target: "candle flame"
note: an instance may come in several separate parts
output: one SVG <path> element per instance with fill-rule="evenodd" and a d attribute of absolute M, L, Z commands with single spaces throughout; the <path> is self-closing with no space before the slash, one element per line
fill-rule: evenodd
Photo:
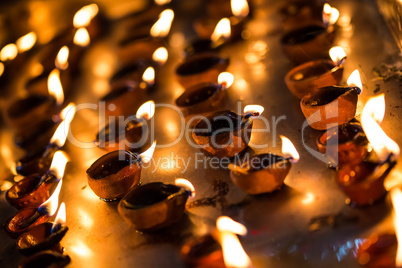
<path fill-rule="evenodd" d="M 63 109 L 61 113 L 61 117 L 63 120 L 57 128 L 55 132 L 50 140 L 50 144 L 54 144 L 59 148 L 63 147 L 67 139 L 67 138 L 70 128 L 71 123 L 75 115 L 76 109 L 75 104 L 70 104 L 64 109 Z"/>
<path fill-rule="evenodd" d="M 47 83 L 49 94 L 54 96 L 56 99 L 56 101 L 57 105 L 61 105 L 63 103 L 64 99 L 64 94 L 63 89 L 60 78 L 60 71 L 57 69 L 53 69 L 49 75 Z"/>
<path fill-rule="evenodd" d="M 30 50 L 35 44 L 37 40 L 37 36 L 35 32 L 31 32 L 17 39 L 16 43 L 19 53 L 21 53 Z"/>
<path fill-rule="evenodd" d="M 77 46 L 85 47 L 89 45 L 90 43 L 90 37 L 88 32 L 86 28 L 78 28 L 74 36 L 74 44 L 79 45 Z"/>
<path fill-rule="evenodd" d="M 143 118 L 148 120 L 152 118 L 155 112 L 155 105 L 154 101 L 150 100 L 142 104 L 138 109 L 136 113 L 136 117 L 139 118 Z"/>
<path fill-rule="evenodd" d="M 174 14 L 173 10 L 169 9 L 165 9 L 159 16 L 159 18 L 151 28 L 150 32 L 151 36 L 156 37 L 161 37 L 161 38 L 165 37 L 169 34 L 171 26 L 172 23 L 174 18 Z"/>
<path fill-rule="evenodd" d="M 363 88 L 361 80 L 359 71 L 356 69 L 355 69 L 348 78 L 347 83 L 350 86 L 355 86 L 359 88 L 361 90 L 359 94 L 361 94 L 363 90 Z"/>
<path fill-rule="evenodd" d="M 229 88 L 233 83 L 234 82 L 234 78 L 233 74 L 232 74 L 228 72 L 223 72 L 219 74 L 218 79 L 218 84 L 222 85 L 222 88 L 225 89 Z"/>
<path fill-rule="evenodd" d="M 69 158 L 67 154 L 63 151 L 58 151 L 54 154 L 51 165 L 49 169 L 49 172 L 55 175 L 58 180 L 60 180 L 62 179 L 64 175 L 65 169 L 67 162 L 69 162 Z"/>
<path fill-rule="evenodd" d="M 145 70 L 143 74 L 142 79 L 145 83 L 149 85 L 153 85 L 155 80 L 155 70 L 154 68 L 150 66 Z"/>
<path fill-rule="evenodd" d="M 16 45 L 12 43 L 3 47 L 0 52 L 0 60 L 4 62 L 5 61 L 9 60 L 13 60 L 18 54 L 18 49 Z"/>
<path fill-rule="evenodd" d="M 0 77 L 1 77 L 3 73 L 5 68 L 3 63 L 0 62 Z"/>
<path fill-rule="evenodd" d="M 240 234 L 243 235 L 247 234 L 247 230 L 244 225 L 234 221 L 230 218 L 225 216 L 222 216 L 217 219 L 217 228 L 219 232 L 219 241 L 221 245 L 223 253 L 224 261 L 226 267 L 235 267 L 240 268 L 253 267 L 250 259 L 244 250 L 236 234 Z"/>
<path fill-rule="evenodd" d="M 394 222 L 396 234 L 398 242 L 397 256 L 396 257 L 395 267 L 402 267 L 402 192 L 400 188 L 393 188 L 390 193 L 395 213 L 395 217 Z"/>
<path fill-rule="evenodd" d="M 155 3 L 158 5 L 163 5 L 167 4 L 171 2 L 171 0 L 155 0 Z"/>
<path fill-rule="evenodd" d="M 282 141 L 282 154 L 283 154 L 285 158 L 290 160 L 294 163 L 298 162 L 298 161 L 300 158 L 299 154 L 293 144 L 287 137 L 280 135 L 280 137 Z"/>
<path fill-rule="evenodd" d="M 56 58 L 55 62 L 55 66 L 59 69 L 63 70 L 67 69 L 68 65 L 69 49 L 67 46 L 63 46 L 59 51 Z"/>
<path fill-rule="evenodd" d="M 334 46 L 336 47 L 332 47 L 329 52 L 331 58 L 333 62 L 339 65 L 346 56 L 346 54 L 343 48 L 339 46 Z"/>
<path fill-rule="evenodd" d="M 150 148 L 146 150 L 146 151 L 141 154 L 140 155 L 140 156 L 142 160 L 142 162 L 147 163 L 151 161 L 153 154 L 155 150 L 156 145 L 156 141 L 154 141 Z"/>
<path fill-rule="evenodd" d="M 231 34 L 231 28 L 230 21 L 228 18 L 224 18 L 220 20 L 216 26 L 211 36 L 211 41 L 214 43 L 218 43 L 221 38 L 226 39 L 230 38 Z"/>
<path fill-rule="evenodd" d="M 247 0 L 231 0 L 231 9 L 234 16 L 238 17 L 242 17 L 242 18 L 246 17 L 249 13 L 249 6 Z"/>
<path fill-rule="evenodd" d="M 91 4 L 83 7 L 75 13 L 73 20 L 73 24 L 75 28 L 87 27 L 90 23 L 93 18 L 98 14 L 99 10 L 98 6 L 95 4 Z"/>
<path fill-rule="evenodd" d="M 1 147 L 1 153 L 4 163 L 9 169 L 12 174 L 17 175 L 16 168 L 16 163 L 12 160 L 13 158 L 13 154 L 9 144 L 5 143 L 3 143 L 3 145 Z"/>
<path fill-rule="evenodd" d="M 246 114 L 250 114 L 254 117 L 255 116 L 260 116 L 264 110 L 264 107 L 260 105 L 247 105 L 246 107 L 245 105 L 244 112 Z"/>
<path fill-rule="evenodd" d="M 175 185 L 183 188 L 189 192 L 190 192 L 190 197 L 193 198 L 195 197 L 196 193 L 195 189 L 192 183 L 189 181 L 183 178 L 179 178 L 175 179 Z"/>
<path fill-rule="evenodd" d="M 323 5 L 323 20 L 325 24 L 332 25 L 336 23 L 338 19 L 340 14 L 338 10 L 336 8 L 332 7 L 327 3 Z"/>
<path fill-rule="evenodd" d="M 164 47 L 159 47 L 159 48 L 155 50 L 152 56 L 152 59 L 156 62 L 161 65 L 165 64 L 168 58 L 168 52 L 166 48 Z"/>
<path fill-rule="evenodd" d="M 55 220 L 52 226 L 51 232 L 55 232 L 54 231 L 58 225 L 62 225 L 65 224 L 66 220 L 66 211 L 65 204 L 63 201 L 60 206 L 57 214 L 55 218 Z"/>
<path fill-rule="evenodd" d="M 382 120 L 385 108 L 385 101 L 384 94 L 380 94 L 380 95 L 370 98 L 367 102 L 363 109 L 362 116 L 362 126 L 366 136 L 378 157 L 379 161 L 383 162 L 387 160 L 391 154 L 393 154 L 393 158 L 397 158 L 399 156 L 400 150 L 399 146 L 391 139 L 387 136 L 380 126 L 378 122 Z M 375 111 L 379 109 L 382 111 Z"/>
<path fill-rule="evenodd" d="M 59 199 L 59 195 L 61 190 L 62 184 L 62 178 L 58 183 L 56 188 L 55 190 L 49 198 L 48 200 L 47 200 L 39 206 L 38 210 L 50 216 L 52 216 L 56 213 L 58 206 Z"/>

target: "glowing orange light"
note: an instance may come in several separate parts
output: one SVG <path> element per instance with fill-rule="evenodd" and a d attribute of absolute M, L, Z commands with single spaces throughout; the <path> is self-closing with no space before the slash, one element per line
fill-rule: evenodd
<path fill-rule="evenodd" d="M 74 36 L 74 44 L 79 45 L 77 46 L 85 47 L 89 45 L 90 43 L 90 37 L 88 32 L 86 28 L 78 28 Z"/>
<path fill-rule="evenodd" d="M 88 26 L 93 18 L 98 14 L 99 10 L 98 6 L 95 4 L 91 4 L 83 7 L 75 13 L 73 20 L 73 24 L 75 28 L 79 28 Z"/>
<path fill-rule="evenodd" d="M 331 58 L 333 62 L 337 63 L 335 64 L 340 64 L 342 59 L 346 57 L 346 54 L 343 48 L 339 46 L 334 46 L 336 47 L 332 47 L 329 52 Z"/>
<path fill-rule="evenodd" d="M 51 165 L 49 169 L 50 172 L 55 175 L 58 180 L 62 179 L 62 178 L 64 175 L 65 168 L 68 161 L 69 161 L 69 157 L 68 156 L 65 152 L 61 151 L 58 151 L 54 154 Z"/>
<path fill-rule="evenodd" d="M 63 46 L 59 51 L 56 58 L 55 62 L 55 66 L 59 69 L 63 70 L 67 69 L 68 65 L 69 49 L 67 46 Z"/>
<path fill-rule="evenodd" d="M 247 105 L 246 107 L 245 105 L 244 112 L 246 114 L 252 114 L 253 116 L 257 116 L 261 115 L 264 110 L 264 107 L 260 105 Z"/>
<path fill-rule="evenodd" d="M 387 160 L 392 153 L 394 158 L 398 158 L 400 151 L 398 144 L 388 137 L 382 129 L 378 123 L 378 119 L 382 119 L 380 115 L 383 115 L 384 111 L 377 112 L 378 109 L 385 110 L 385 99 L 384 94 L 380 94 L 380 95 L 370 98 L 367 102 L 363 109 L 362 116 L 362 126 L 367 138 L 376 154 L 379 160 L 379 161 L 383 162 Z"/>
<path fill-rule="evenodd" d="M 222 86 L 222 88 L 226 89 L 230 87 L 233 83 L 234 82 L 234 78 L 233 74 L 232 74 L 228 72 L 223 72 L 219 74 L 218 79 L 218 84 L 221 84 Z"/>
<path fill-rule="evenodd" d="M 144 118 L 148 120 L 152 118 L 155 112 L 155 105 L 154 101 L 150 100 L 141 105 L 137 111 L 136 116 L 138 118 Z"/>
<path fill-rule="evenodd" d="M 3 145 L 1 147 L 1 153 L 4 163 L 9 169 L 12 174 L 17 175 L 16 168 L 16 163 L 12 160 L 13 158 L 13 154 L 11 148 L 8 143 L 3 143 Z"/>
<path fill-rule="evenodd" d="M 193 198 L 195 197 L 196 193 L 195 189 L 192 183 L 189 181 L 185 179 L 181 178 L 177 178 L 176 180 L 175 178 L 175 185 L 183 188 L 190 192 L 191 192 L 190 197 Z"/>
<path fill-rule="evenodd" d="M 211 36 L 211 40 L 213 43 L 217 43 L 219 42 L 221 38 L 226 39 L 230 38 L 231 34 L 231 28 L 230 21 L 228 18 L 224 18 L 220 20 L 216 26 Z"/>
<path fill-rule="evenodd" d="M 308 192 L 302 200 L 301 203 L 305 205 L 310 205 L 308 204 L 314 203 L 312 202 L 316 199 L 315 198 L 314 194 L 313 194 L 309 192 Z"/>
<path fill-rule="evenodd" d="M 171 2 L 171 0 L 155 0 L 155 3 L 158 5 L 163 5 L 167 4 Z"/>
<path fill-rule="evenodd" d="M 152 59 L 157 62 L 161 65 L 165 64 L 168 58 L 168 52 L 166 48 L 164 47 L 159 47 L 159 48 L 155 50 L 152 56 Z"/>
<path fill-rule="evenodd" d="M 155 80 L 155 70 L 154 68 L 150 66 L 145 70 L 143 74 L 142 79 L 146 84 L 150 85 L 150 86 L 154 84 Z"/>
<path fill-rule="evenodd" d="M 47 83 L 49 94 L 54 96 L 56 99 L 56 101 L 57 105 L 61 105 L 63 103 L 64 99 L 64 94 L 63 89 L 60 78 L 60 72 L 58 69 L 54 69 L 49 75 Z"/>
<path fill-rule="evenodd" d="M 16 45 L 12 43 L 3 47 L 0 52 L 0 60 L 4 62 L 5 61 L 9 60 L 13 60 L 18 54 L 18 49 Z"/>
<path fill-rule="evenodd" d="M 234 221 L 228 217 L 224 216 L 218 218 L 216 223 L 219 234 L 219 241 L 221 245 L 223 253 L 224 261 L 226 267 L 233 267 L 242 268 L 253 267 L 250 259 L 244 250 L 236 234 L 244 235 L 247 234 L 247 229 L 243 225 L 239 223 Z"/>
<path fill-rule="evenodd" d="M 165 37 L 169 34 L 171 26 L 172 23 L 174 18 L 174 14 L 173 10 L 169 9 L 165 9 L 159 16 L 158 20 L 151 28 L 150 32 L 151 36 L 156 37 L 161 37 L 161 38 Z"/>
<path fill-rule="evenodd" d="M 17 47 L 20 54 L 21 53 L 30 50 L 35 44 L 37 40 L 37 36 L 36 33 L 32 32 L 29 33 L 19 38 L 16 42 Z"/>
<path fill-rule="evenodd" d="M 234 16 L 239 17 L 246 17 L 249 13 L 249 6 L 247 0 L 231 0 L 231 9 Z"/>
<path fill-rule="evenodd" d="M 394 224 L 398 243 L 397 255 L 396 258 L 395 263 L 395 267 L 402 267 L 402 192 L 399 188 L 395 188 L 390 192 L 395 214 Z"/>
<path fill-rule="evenodd" d="M 147 163 L 151 161 L 153 154 L 155 150 L 156 145 L 156 141 L 155 140 L 151 147 L 141 154 L 140 155 L 141 158 L 144 163 Z"/>
<path fill-rule="evenodd" d="M 53 216 L 56 212 L 58 207 L 59 197 L 62 185 L 62 178 L 58 183 L 57 187 L 48 200 L 41 204 L 38 209 L 41 211 L 45 211 L 49 216 Z"/>
<path fill-rule="evenodd" d="M 55 228 L 59 225 L 61 225 L 65 224 L 66 220 L 66 211 L 65 204 L 63 201 L 60 206 L 54 222 L 51 231 L 53 232 Z"/>
<path fill-rule="evenodd" d="M 0 77 L 1 77 L 3 73 L 5 68 L 3 63 L 0 62 Z"/>
<path fill-rule="evenodd" d="M 284 158 L 288 159 L 295 163 L 298 162 L 298 161 L 300 158 L 299 154 L 293 144 L 287 137 L 280 135 L 280 137 L 282 141 L 282 153 L 284 156 Z"/>
<path fill-rule="evenodd" d="M 325 3 L 323 9 L 323 20 L 325 24 L 327 24 L 332 25 L 336 23 L 338 19 L 340 14 L 338 10 L 336 8 L 332 7 L 327 3 Z"/>
<path fill-rule="evenodd" d="M 58 146 L 59 148 L 63 147 L 66 141 L 72 120 L 74 119 L 76 109 L 75 104 L 70 104 L 65 108 L 63 109 L 61 113 L 61 117 L 63 120 L 57 128 L 50 141 L 50 144 L 54 144 Z"/>
<path fill-rule="evenodd" d="M 348 78 L 347 83 L 350 86 L 355 86 L 361 89 L 360 95 L 363 90 L 363 88 L 359 72 L 357 69 L 355 69 Z"/>

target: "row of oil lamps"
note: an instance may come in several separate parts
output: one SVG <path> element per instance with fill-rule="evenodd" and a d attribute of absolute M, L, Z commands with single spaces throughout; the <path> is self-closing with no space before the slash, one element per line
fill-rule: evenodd
<path fill-rule="evenodd" d="M 284 52 L 294 63 L 303 63 L 288 73 L 285 80 L 291 92 L 301 99 L 301 108 L 311 128 L 328 131 L 318 140 L 319 149 L 329 155 L 331 164 L 339 164 L 339 183 L 351 200 L 358 205 L 372 204 L 386 193 L 382 182 L 395 164 L 399 148 L 392 143 L 378 125 L 384 115 L 372 108 L 379 104 L 385 106 L 382 98 L 370 100 L 363 111 L 363 128 L 357 123 L 347 123 L 355 116 L 357 95 L 361 93 L 361 82 L 348 82 L 349 87 L 333 86 L 341 81 L 345 56 L 339 48 L 331 49 L 331 56 L 337 51 L 342 53 L 332 57 L 334 61 L 322 60 L 304 63 L 309 60 L 323 58 L 333 40 L 336 11 L 327 5 L 321 7 L 317 20 L 316 6 L 296 3 L 284 9 L 284 26 L 289 31 L 281 40 Z M 193 123 L 193 138 L 204 152 L 219 157 L 232 157 L 244 151 L 248 144 L 252 126 L 252 119 L 263 111 L 253 106 L 246 107 L 244 115 L 219 110 L 226 91 L 230 86 L 230 75 L 224 73 L 230 59 L 220 57 L 219 49 L 228 42 L 240 38 L 242 29 L 235 26 L 244 23 L 248 17 L 248 7 L 238 10 L 228 7 L 228 1 L 208 2 L 209 16 L 196 22 L 194 27 L 201 38 L 186 48 L 186 59 L 176 70 L 177 80 L 186 90 L 175 102 L 181 108 L 187 120 L 192 120 L 193 116 L 203 114 L 205 119 Z M 178 186 L 159 183 L 152 183 L 139 186 L 142 162 L 149 160 L 155 145 L 148 141 L 142 147 L 132 146 L 149 132 L 147 125 L 153 114 L 152 102 L 148 102 L 138 109 L 135 119 L 124 126 L 124 140 L 119 136 L 122 127 L 111 123 L 97 134 L 97 146 L 111 151 L 99 159 L 87 170 L 89 187 L 103 200 L 114 200 L 122 197 L 118 209 L 123 218 L 138 230 L 145 231 L 163 228 L 179 220 L 184 212 L 186 200 L 193 189 L 179 180 Z M 68 230 L 60 224 L 44 224 L 25 232 L 29 228 L 48 219 L 51 214 L 46 201 L 60 191 L 62 174 L 52 163 L 60 162 L 57 151 L 66 141 L 57 137 L 58 129 L 66 129 L 72 121 L 74 106 L 70 105 L 57 114 L 58 122 L 50 125 L 57 129 L 49 144 L 39 157 L 32 157 L 19 162 L 18 172 L 25 175 L 36 173 L 46 175 L 40 176 L 29 176 L 16 184 L 7 192 L 7 200 L 18 208 L 39 206 L 39 209 L 22 210 L 8 223 L 9 233 L 14 236 L 21 234 L 17 243 L 22 252 L 29 254 L 57 244 Z M 141 29 L 119 43 L 118 55 L 124 66 L 110 79 L 111 91 L 102 100 L 117 107 L 109 115 L 132 115 L 138 106 L 147 99 L 146 92 L 155 85 L 155 68 L 167 60 L 167 53 L 162 44 L 169 31 L 156 29 L 155 25 L 171 25 L 173 18 L 173 11 L 154 5 L 145 11 L 120 22 L 129 29 Z M 231 178 L 236 185 L 251 194 L 267 193 L 280 188 L 290 168 L 290 161 L 297 161 L 298 155 L 290 141 L 283 137 L 283 157 L 270 154 L 256 155 L 242 166 L 230 165 Z M 201 253 L 206 248 L 219 246 L 218 241 L 238 239 L 234 233 L 245 234 L 244 226 L 234 223 L 235 227 L 219 226 L 228 219 L 220 218 L 217 223 L 219 232 L 191 241 L 182 248 L 184 259 L 193 266 L 204 266 L 222 254 L 220 250 L 208 255 Z M 8 123 L 21 132 L 44 111 L 51 114 L 50 110 L 42 110 L 41 100 L 23 102 L 29 111 L 23 112 L 10 108 L 7 112 L 21 121 L 9 116 Z M 91 5 L 84 8 L 91 18 L 86 24 L 88 32 L 97 33 L 97 8 Z M 246 256 L 244 264 L 229 264 L 232 253 L 227 254 L 228 249 L 223 246 L 222 266 L 249 267 L 251 262 Z M 48 75 L 48 87 L 61 87 L 60 78 L 53 84 L 54 76 Z M 235 131 L 218 134 L 219 130 L 227 128 L 228 122 L 236 126 Z M 209 27 L 210 22 L 226 16 L 230 19 L 220 19 L 216 28 Z M 365 250 L 360 256 L 359 263 L 368 262 Z M 210 138 L 215 135 L 223 142 L 217 146 Z M 378 130 L 377 134 L 368 134 L 367 125 Z M 67 64 L 56 60 L 56 66 L 63 70 Z M 255 168 L 255 162 L 263 166 L 264 162 L 269 163 L 268 168 Z M 221 30 L 228 26 L 236 31 L 232 34 Z M 63 103 L 58 92 L 55 98 L 59 107 Z M 123 143 L 126 151 L 112 151 Z M 55 69 L 49 73 L 60 77 L 61 70 Z M 294 24 L 302 15 L 305 25 Z M 45 243 L 29 244 L 32 238 Z M 65 262 L 66 256 L 52 255 Z M 378 142 L 370 137 L 378 135 L 382 137 Z M 28 84 L 36 84 L 47 75 Z M 205 131 L 208 122 L 213 128 Z M 228 145 L 222 145 L 229 139 L 233 141 Z M 64 46 L 56 55 L 66 50 Z M 43 90 L 42 85 L 33 88 Z M 215 5 L 224 5 L 219 10 Z M 374 148 L 370 152 L 368 143 Z M 70 68 L 74 66 L 70 58 Z M 168 213 L 159 213 L 168 209 Z"/>

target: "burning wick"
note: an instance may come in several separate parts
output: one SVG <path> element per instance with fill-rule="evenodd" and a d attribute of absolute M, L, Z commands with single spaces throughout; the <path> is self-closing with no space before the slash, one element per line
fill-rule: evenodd
<path fill-rule="evenodd" d="M 330 57 L 334 63 L 336 63 L 338 66 L 344 63 L 346 59 L 347 56 L 343 48 L 339 46 L 335 46 L 337 47 L 332 47 L 329 52 L 330 56 Z"/>
<path fill-rule="evenodd" d="M 262 113 L 264 111 L 264 107 L 260 105 L 247 105 L 244 109 L 245 118 L 255 117 L 259 117 Z"/>
<path fill-rule="evenodd" d="M 286 137 L 281 135 L 280 136 L 280 137 L 282 141 L 282 152 L 284 156 L 285 159 L 290 161 L 294 163 L 297 163 L 300 158 L 299 154 L 292 142 Z"/>
<path fill-rule="evenodd" d="M 159 47 L 159 48 L 155 50 L 152 56 L 152 59 L 160 65 L 164 65 L 166 62 L 168 58 L 168 50 L 164 47 Z"/>
<path fill-rule="evenodd" d="M 247 0 L 232 0 L 230 1 L 231 7 L 231 9 L 234 16 L 242 18 L 246 17 L 249 13 L 249 6 Z"/>
<path fill-rule="evenodd" d="M 216 26 L 210 38 L 213 44 L 212 47 L 217 47 L 223 43 L 230 38 L 231 34 L 231 28 L 230 21 L 228 18 L 224 18 L 220 20 Z"/>
<path fill-rule="evenodd" d="M 230 87 L 233 83 L 234 81 L 234 77 L 231 73 L 227 72 L 223 72 L 219 74 L 218 79 L 218 85 L 219 83 L 222 87 L 222 89 L 226 89 Z"/>
<path fill-rule="evenodd" d="M 189 193 L 189 197 L 192 198 L 194 198 L 196 194 L 196 192 L 194 186 L 187 180 L 182 178 L 178 178 L 176 179 L 175 180 L 175 185 L 184 188 Z"/>
<path fill-rule="evenodd" d="M 155 70 L 154 68 L 150 66 L 144 72 L 142 78 L 143 82 L 140 83 L 140 88 L 145 89 L 151 87 L 155 84 Z"/>

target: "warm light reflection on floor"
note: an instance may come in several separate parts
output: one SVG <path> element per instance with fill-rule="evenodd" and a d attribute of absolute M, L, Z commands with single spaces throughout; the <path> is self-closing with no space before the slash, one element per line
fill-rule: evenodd
<path fill-rule="evenodd" d="M 66 247 L 66 252 L 72 252 L 83 257 L 88 258 L 88 259 L 92 257 L 93 253 L 91 249 L 84 243 L 82 241 L 76 240 L 75 242 L 74 240 L 74 245 L 67 248 Z"/>
<path fill-rule="evenodd" d="M 87 228 L 91 228 L 93 226 L 94 222 L 93 218 L 84 210 L 80 208 L 77 208 L 77 211 L 80 217 L 80 224 L 83 226 Z M 89 188 L 89 190 L 85 192 L 92 192 Z"/>
<path fill-rule="evenodd" d="M 315 198 L 314 194 L 313 194 L 310 192 L 308 192 L 302 200 L 302 202 L 301 200 L 302 204 L 307 205 L 312 204 L 314 202 Z"/>

